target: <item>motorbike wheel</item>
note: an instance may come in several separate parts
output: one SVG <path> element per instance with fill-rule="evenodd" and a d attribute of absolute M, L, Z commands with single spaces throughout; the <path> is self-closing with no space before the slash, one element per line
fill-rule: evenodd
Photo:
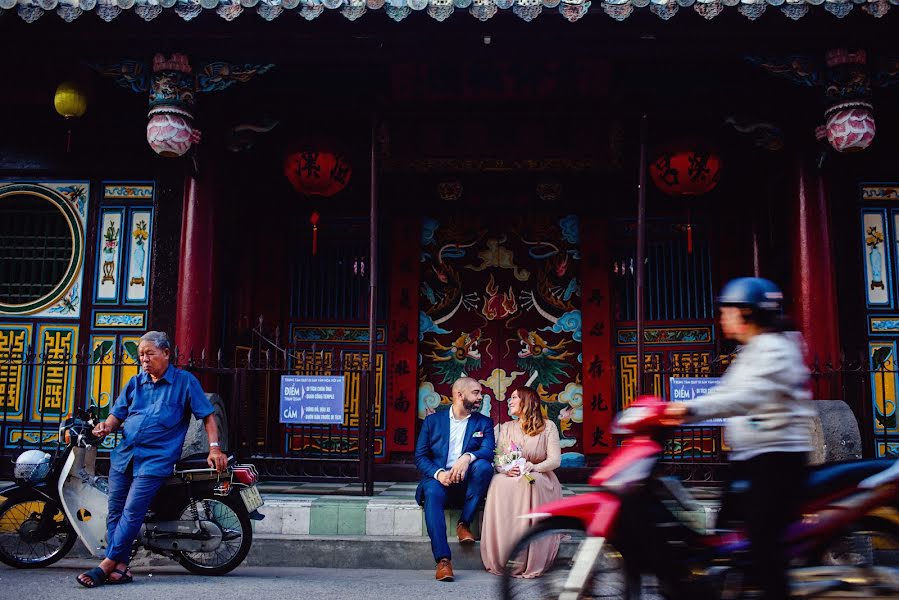
<path fill-rule="evenodd" d="M 43 498 L 23 499 L 8 499 L 0 505 L 0 561 L 14 568 L 26 569 L 43 567 L 52 564 L 66 555 L 76 542 L 77 537 L 60 506 Z M 44 514 L 52 514 L 54 523 L 49 526 L 43 526 Z"/>
<path fill-rule="evenodd" d="M 792 585 L 807 591 L 823 584 L 826 589 L 813 596 L 824 600 L 844 600 L 860 598 L 877 599 L 894 599 L 899 597 L 899 580 L 896 576 L 899 568 L 899 527 L 893 520 L 873 516 L 865 518 L 829 541 L 807 567 L 791 569 Z M 835 581 L 840 583 L 838 589 L 832 589 L 827 584 Z"/>
<path fill-rule="evenodd" d="M 852 526 L 850 531 L 842 533 L 828 543 L 816 563 L 827 566 L 880 567 L 899 568 L 899 524 L 891 520 L 876 516 L 869 516 Z"/>
<path fill-rule="evenodd" d="M 574 558 L 578 549 L 587 538 L 585 530 L 579 521 L 562 518 L 551 518 L 537 524 L 516 543 L 505 566 L 501 581 L 501 595 L 504 600 L 539 599 L 559 598 L 574 563 Z M 586 584 L 578 597 L 599 599 L 636 600 L 640 598 L 640 576 L 629 573 L 622 555 L 610 545 L 605 544 Z M 532 578 L 517 577 L 527 563 L 528 551 L 534 544 L 551 543 L 554 538 L 560 540 L 559 550 L 555 558 L 540 577 Z"/>
<path fill-rule="evenodd" d="M 248 513 L 238 492 L 234 491 L 226 497 L 210 495 L 197 499 L 196 505 L 200 520 L 214 521 L 222 530 L 224 535 L 221 545 L 211 552 L 195 552 L 179 551 L 174 554 L 177 561 L 191 573 L 201 575 L 222 575 L 231 571 L 241 564 L 249 552 L 252 542 L 252 529 Z M 182 512 L 181 519 L 194 519 L 190 504 Z"/>

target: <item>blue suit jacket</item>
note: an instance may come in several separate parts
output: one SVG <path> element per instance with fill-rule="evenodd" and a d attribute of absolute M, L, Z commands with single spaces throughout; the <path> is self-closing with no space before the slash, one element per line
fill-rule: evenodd
<path fill-rule="evenodd" d="M 449 450 L 449 415 L 447 411 L 440 411 L 426 417 L 417 440 L 415 455 L 416 465 L 423 479 L 433 478 L 438 469 L 445 469 Z M 471 453 L 479 460 L 493 461 L 495 452 L 494 425 L 492 419 L 474 411 L 468 420 L 462 446 L 462 453 Z M 421 484 L 415 495 L 420 505 L 423 500 Z"/>

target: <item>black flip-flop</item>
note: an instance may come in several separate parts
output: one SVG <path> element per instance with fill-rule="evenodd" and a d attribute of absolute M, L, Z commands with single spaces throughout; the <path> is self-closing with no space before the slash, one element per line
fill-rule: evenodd
<path fill-rule="evenodd" d="M 102 586 L 107 580 L 107 574 L 99 566 L 91 569 L 83 573 L 76 577 L 76 581 L 83 586 L 90 589 Z M 92 582 L 89 584 L 84 582 L 80 577 L 85 576 Z"/>
<path fill-rule="evenodd" d="M 114 585 L 127 584 L 133 582 L 133 576 L 128 573 L 128 569 L 127 566 L 125 570 L 115 569 L 111 572 L 109 577 L 107 577 L 106 584 L 110 585 Z M 118 579 L 114 579 L 111 577 L 112 573 L 116 573 L 120 576 Z"/>

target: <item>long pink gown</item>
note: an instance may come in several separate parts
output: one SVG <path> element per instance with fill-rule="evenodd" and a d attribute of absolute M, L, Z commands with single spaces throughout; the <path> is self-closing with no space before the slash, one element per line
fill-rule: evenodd
<path fill-rule="evenodd" d="M 487 495 L 480 544 L 481 558 L 487 571 L 500 575 L 514 545 L 530 526 L 530 521 L 516 518 L 542 504 L 562 498 L 562 488 L 553 470 L 560 466 L 561 450 L 557 426 L 551 421 L 547 420 L 543 431 L 532 437 L 524 434 L 517 420 L 504 423 L 494 428 L 498 452 L 504 452 L 512 440 L 517 444 L 526 460 L 534 465 L 532 473 L 536 481 L 531 485 L 523 478 L 510 477 L 504 473 L 495 473 Z M 558 537 L 546 539 L 530 546 L 525 568 L 515 576 L 530 578 L 539 576 L 554 561 L 559 545 Z"/>

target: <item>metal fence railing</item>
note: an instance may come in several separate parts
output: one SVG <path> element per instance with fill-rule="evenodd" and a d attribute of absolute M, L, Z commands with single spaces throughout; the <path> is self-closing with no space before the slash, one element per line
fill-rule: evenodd
<path fill-rule="evenodd" d="M 362 494 L 372 490 L 372 404 L 368 355 L 363 352 L 349 353 L 332 349 L 290 350 L 239 348 L 227 358 L 221 351 L 212 357 L 204 353 L 197 357 L 172 354 L 172 364 L 195 373 L 205 390 L 220 393 L 226 405 L 230 451 L 257 465 L 263 478 L 358 483 Z M 96 404 L 100 417 L 105 418 L 127 381 L 139 371 L 136 346 L 127 344 L 117 348 L 107 342 L 90 350 L 83 348 L 77 353 L 42 354 L 25 347 L 17 354 L 0 351 L 0 477 L 11 476 L 11 460 L 25 449 L 41 449 L 52 453 L 59 447 L 59 426 L 75 410 Z M 328 425 L 284 425 L 279 417 L 281 375 L 343 376 L 347 397 L 342 422 Z M 117 442 L 118 436 L 109 436 L 101 448 L 100 464 Z"/>
<path fill-rule="evenodd" d="M 861 353 L 853 355 L 844 352 L 837 360 L 813 360 L 810 366 L 810 384 L 814 399 L 844 400 L 853 412 L 859 425 L 862 442 L 861 452 L 866 456 L 899 457 L 899 427 L 897 423 L 896 399 L 899 392 L 899 370 L 892 354 L 873 352 L 871 356 Z M 666 448 L 664 460 L 668 469 L 686 481 L 701 482 L 718 482 L 726 470 L 727 441 L 720 426 L 694 426 L 680 428 L 673 433 Z M 690 377 L 705 378 L 720 377 L 732 360 L 733 355 L 721 357 L 711 362 L 703 359 L 703 353 L 697 353 L 692 361 L 689 355 L 679 354 L 677 363 L 663 363 L 659 354 L 647 355 L 643 372 L 642 391 L 670 400 L 671 378 Z M 622 390 L 621 398 L 635 398 L 637 385 L 635 380 L 630 390 Z"/>
<path fill-rule="evenodd" d="M 259 335 L 253 347 L 239 347 L 227 357 L 222 353 L 194 357 L 173 355 L 173 363 L 197 374 L 206 390 L 218 392 L 226 402 L 231 449 L 243 459 L 255 463 L 265 479 L 359 483 L 363 489 L 372 489 L 376 422 L 384 426 L 378 373 L 384 373 L 381 354 L 373 367 L 366 351 L 350 351 L 326 347 L 282 348 Z M 10 459 L 28 448 L 57 449 L 59 423 L 75 409 L 95 403 L 104 417 L 128 379 L 139 371 L 135 347 L 105 344 L 73 354 L 39 354 L 29 347 L 16 354 L 0 351 L 0 458 L 0 477 L 10 476 Z M 899 392 L 899 372 L 892 354 L 874 352 L 832 361 L 813 361 L 811 383 L 816 398 L 845 400 L 859 421 L 865 456 L 899 456 L 899 426 L 895 401 Z M 326 425 L 287 425 L 280 418 L 280 382 L 283 375 L 343 376 L 346 391 L 343 422 Z M 682 427 L 670 438 L 664 460 L 670 470 L 688 481 L 718 482 L 726 463 L 727 444 L 719 426 Z M 677 364 L 664 364 L 654 359 L 646 361 L 642 390 L 668 399 L 672 377 L 719 377 L 729 362 L 728 358 L 710 362 L 684 360 L 682 355 Z M 111 437 L 103 448 L 108 451 L 117 441 Z M 633 399 L 635 390 L 627 390 L 620 396 Z"/>

